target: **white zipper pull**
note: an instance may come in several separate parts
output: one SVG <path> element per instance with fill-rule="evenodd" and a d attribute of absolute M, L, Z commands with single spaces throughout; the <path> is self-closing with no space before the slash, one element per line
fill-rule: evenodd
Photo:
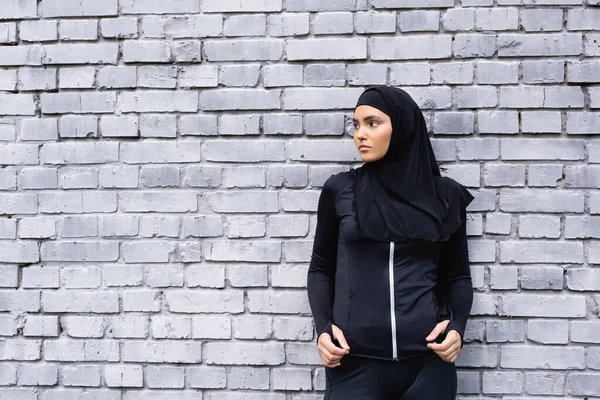
<path fill-rule="evenodd" d="M 397 360 L 397 346 L 396 329 L 395 306 L 394 274 L 394 242 L 390 242 L 389 265 L 389 276 L 390 298 L 390 312 L 391 318 L 392 340 L 392 356 L 393 360 Z"/>

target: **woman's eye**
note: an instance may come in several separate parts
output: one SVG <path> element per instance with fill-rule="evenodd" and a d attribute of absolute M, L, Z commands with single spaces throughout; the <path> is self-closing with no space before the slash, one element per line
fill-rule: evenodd
<path fill-rule="evenodd" d="M 372 127 L 374 123 L 376 125 L 374 126 L 378 125 L 378 122 L 377 121 L 372 121 L 370 124 Z"/>

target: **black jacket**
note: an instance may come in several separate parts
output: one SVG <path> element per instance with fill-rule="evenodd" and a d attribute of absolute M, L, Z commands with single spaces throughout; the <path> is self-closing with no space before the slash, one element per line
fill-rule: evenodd
<path fill-rule="evenodd" d="M 463 337 L 473 298 L 466 234 L 466 210 L 462 209 L 462 225 L 446 242 L 409 241 L 381 242 L 359 236 L 355 213 L 354 183 L 355 171 L 351 170 L 331 176 L 324 184 L 318 203 L 317 224 L 312 255 L 307 278 L 308 295 L 318 337 L 323 332 L 331 332 L 331 323 L 342 330 L 353 355 L 393 360 L 411 357 L 430 351 L 425 338 L 439 321 L 451 319 L 445 332 L 455 329 Z M 440 305 L 444 304 L 450 318 L 440 317 Z"/>

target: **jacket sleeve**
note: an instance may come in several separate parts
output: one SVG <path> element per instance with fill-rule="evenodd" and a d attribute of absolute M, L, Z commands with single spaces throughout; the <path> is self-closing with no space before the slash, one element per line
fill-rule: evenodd
<path fill-rule="evenodd" d="M 462 349 L 465 328 L 469 316 L 473 301 L 473 290 L 470 269 L 468 250 L 466 227 L 466 210 L 463 206 L 461 210 L 461 215 L 462 223 L 455 233 L 446 241 L 442 245 L 440 260 L 440 275 L 442 282 L 446 287 L 446 306 L 450 321 L 446 329 L 446 333 L 452 330 L 456 330 L 460 335 Z"/>
<path fill-rule="evenodd" d="M 331 324 L 333 303 L 336 265 L 339 222 L 336 213 L 335 201 L 336 193 L 330 178 L 325 183 L 322 189 L 318 203 L 317 222 L 313 247 L 307 278 L 307 288 L 309 302 L 316 328 L 317 339 L 322 332 L 327 332 L 332 336 Z"/>

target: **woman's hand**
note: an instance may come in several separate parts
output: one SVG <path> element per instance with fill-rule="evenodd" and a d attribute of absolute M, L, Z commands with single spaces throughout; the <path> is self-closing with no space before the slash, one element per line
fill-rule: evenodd
<path fill-rule="evenodd" d="M 334 337 L 340 344 L 342 348 L 336 346 L 332 341 L 330 334 L 326 332 L 321 333 L 318 339 L 318 352 L 325 366 L 331 368 L 339 366 L 341 358 L 345 355 L 349 353 L 349 347 L 341 330 L 336 326 L 332 324 L 332 329 Z"/>
<path fill-rule="evenodd" d="M 432 331 L 426 338 L 429 343 L 426 345 L 433 350 L 445 361 L 451 363 L 455 361 L 461 349 L 461 338 L 459 333 L 455 330 L 451 330 L 445 334 L 446 336 L 442 343 L 435 343 L 434 341 L 438 336 L 440 334 L 444 332 L 450 320 L 445 320 L 438 323 Z"/>

